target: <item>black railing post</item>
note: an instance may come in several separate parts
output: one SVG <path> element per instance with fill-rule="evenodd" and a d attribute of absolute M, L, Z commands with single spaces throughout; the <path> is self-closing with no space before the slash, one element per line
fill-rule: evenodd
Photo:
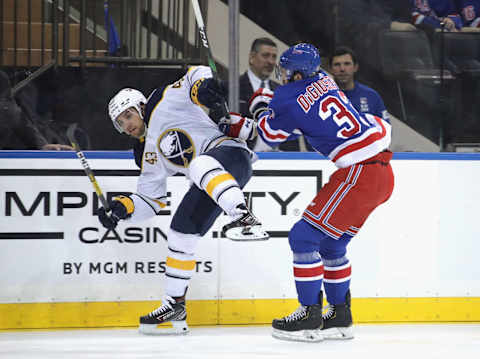
<path fill-rule="evenodd" d="M 123 56 L 128 55 L 124 53 L 124 44 L 126 44 L 125 37 L 125 0 L 122 0 L 120 6 L 120 23 L 119 27 L 120 41 L 121 46 L 120 50 L 120 55 Z"/>
<path fill-rule="evenodd" d="M 174 3 L 174 15 L 175 13 L 174 20 L 174 25 L 173 23 L 174 32 L 177 36 L 173 38 L 172 44 L 173 46 L 173 55 L 174 59 L 179 57 L 178 53 L 179 45 L 177 40 L 179 32 L 179 26 L 180 20 L 179 22 L 180 16 L 180 5 L 179 1 L 178 1 Z"/>
<path fill-rule="evenodd" d="M 183 3 L 183 30 L 182 28 L 183 36 L 183 50 L 182 48 L 183 56 L 184 58 L 188 58 L 190 57 L 189 48 L 189 13 L 190 6 L 189 8 L 190 1 L 186 0 L 184 0 Z"/>
<path fill-rule="evenodd" d="M 85 56 L 86 58 L 85 50 L 85 46 L 86 14 L 86 0 L 81 0 L 80 21 L 80 56 L 81 60 L 80 61 L 80 65 L 82 69 L 83 70 L 85 66 Z"/>
<path fill-rule="evenodd" d="M 136 9 L 137 9 L 136 14 L 136 19 L 138 19 L 138 26 L 137 26 L 139 38 L 139 48 L 138 57 L 142 57 L 143 45 L 142 20 L 143 8 L 144 10 L 143 4 L 143 0 L 139 0 L 138 2 L 139 4 Z"/>
<path fill-rule="evenodd" d="M 137 52 L 137 17 L 138 11 L 137 1 L 133 1 L 131 2 L 133 7 L 131 14 L 132 14 L 132 19 L 131 17 L 132 23 L 132 32 L 131 30 L 132 38 L 132 56 L 136 57 L 138 53 Z"/>
<path fill-rule="evenodd" d="M 110 12 L 110 1 L 108 0 L 104 4 L 104 14 L 105 12 L 105 5 L 106 5 L 109 17 L 109 18 L 105 18 L 105 27 L 107 38 L 107 50 L 108 56 L 111 56 L 110 51 L 110 45 L 112 41 L 110 34 L 111 22 L 110 24 L 110 17 L 112 16 Z"/>
<path fill-rule="evenodd" d="M 93 27 L 92 42 L 93 56 L 96 56 L 97 54 L 96 39 L 97 41 L 97 1 L 94 1 L 93 4 L 93 13 L 92 17 L 93 21 Z"/>
<path fill-rule="evenodd" d="M 44 65 L 45 49 L 45 18 L 46 14 L 45 9 L 46 3 L 45 5 L 45 0 L 41 0 L 41 63 L 42 67 Z"/>
<path fill-rule="evenodd" d="M 1 26 L 0 29 L 0 65 L 3 65 L 4 61 L 3 62 L 4 54 L 4 45 L 3 40 L 4 26 Z M 4 4 L 3 1 L 5 0 L 0 0 L 0 20 L 3 25 L 4 21 L 4 15 L 3 8 Z"/>
<path fill-rule="evenodd" d="M 159 7 L 158 20 L 157 25 L 158 23 L 157 30 L 157 57 L 159 60 L 162 56 L 162 50 L 163 30 L 163 1 L 159 3 Z"/>
<path fill-rule="evenodd" d="M 63 5 L 64 5 L 63 14 L 63 48 L 63 66 L 68 66 L 69 62 L 69 54 L 70 46 L 69 42 L 70 26 L 69 22 L 70 8 L 69 0 L 64 0 Z"/>
<path fill-rule="evenodd" d="M 171 33 L 170 28 L 171 30 L 171 20 L 172 16 L 171 11 L 172 9 L 171 0 L 168 0 L 167 13 L 167 20 L 166 29 L 167 29 L 165 38 L 166 46 L 166 57 L 168 58 L 170 55 Z"/>
<path fill-rule="evenodd" d="M 146 47 L 146 54 L 147 58 L 151 58 L 151 43 L 152 23 L 152 2 L 151 0 L 147 0 L 147 37 L 146 42 L 147 40 Z"/>
<path fill-rule="evenodd" d="M 14 68 L 16 72 L 17 62 L 17 21 L 18 23 L 17 14 L 18 3 L 19 2 L 15 1 L 14 8 L 14 43 Z"/>
<path fill-rule="evenodd" d="M 58 0 L 53 0 L 52 3 L 52 59 L 54 62 L 54 67 L 56 68 L 58 64 L 58 19 L 57 15 L 58 5 Z"/>
<path fill-rule="evenodd" d="M 31 53 L 32 45 L 32 37 L 31 39 L 32 23 L 31 19 L 32 17 L 32 7 L 31 0 L 28 0 L 28 8 L 27 13 L 28 11 L 28 17 L 27 21 L 28 25 L 27 24 L 28 30 L 28 38 L 27 43 L 28 41 L 27 60 L 28 66 L 30 69 L 32 63 L 31 59 L 32 51 Z"/>

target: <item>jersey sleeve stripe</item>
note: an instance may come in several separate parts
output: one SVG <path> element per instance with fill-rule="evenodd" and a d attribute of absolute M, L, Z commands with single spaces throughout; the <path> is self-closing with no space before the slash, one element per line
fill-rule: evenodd
<path fill-rule="evenodd" d="M 368 146 L 376 141 L 381 139 L 386 136 L 386 129 L 381 120 L 376 116 L 374 116 L 375 119 L 380 126 L 382 131 L 371 134 L 361 141 L 352 144 L 346 147 L 341 150 L 333 157 L 332 161 L 335 162 L 341 157 L 350 153 Z"/>
<path fill-rule="evenodd" d="M 260 131 L 265 139 L 266 139 L 271 142 L 282 142 L 286 140 L 290 134 L 284 131 L 280 130 L 274 130 L 268 125 L 267 121 L 268 115 L 262 117 L 259 122 L 257 127 L 261 130 Z"/>

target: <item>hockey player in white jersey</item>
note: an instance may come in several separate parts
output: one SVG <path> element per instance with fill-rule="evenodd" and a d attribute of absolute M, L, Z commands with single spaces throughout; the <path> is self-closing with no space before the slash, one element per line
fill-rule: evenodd
<path fill-rule="evenodd" d="M 101 207 L 98 220 L 107 228 L 115 228 L 120 220 L 135 222 L 151 218 L 167 205 L 167 177 L 181 172 L 194 183 L 186 193 L 173 216 L 168 233 L 168 252 L 166 260 L 166 287 L 161 306 L 145 316 L 140 317 L 140 332 L 147 334 L 180 334 L 188 332 L 186 320 L 185 297 L 190 279 L 195 269 L 195 253 L 198 242 L 207 232 L 223 210 L 232 218 L 232 222 L 222 228 L 224 235 L 233 240 L 243 241 L 268 239 L 268 234 L 262 230 L 261 223 L 248 208 L 241 188 L 247 183 L 252 174 L 252 153 L 246 145 L 245 141 L 225 136 L 201 107 L 215 108 L 225 100 L 218 81 L 212 78 L 211 68 L 193 65 L 181 79 L 163 88 L 156 89 L 147 100 L 140 91 L 133 89 L 123 89 L 112 98 L 108 106 L 109 115 L 116 129 L 140 140 L 135 149 L 136 162 L 142 168 L 135 194 L 117 197 L 110 202 L 110 212 Z M 156 328 L 159 323 L 172 322 L 173 329 Z"/>

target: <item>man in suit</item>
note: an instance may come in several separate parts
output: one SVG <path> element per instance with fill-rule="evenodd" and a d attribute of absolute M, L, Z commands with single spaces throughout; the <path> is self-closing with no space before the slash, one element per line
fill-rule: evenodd
<path fill-rule="evenodd" d="M 269 79 L 276 65 L 278 48 L 276 44 L 270 39 L 265 37 L 255 39 L 252 43 L 249 55 L 249 69 L 239 77 L 239 101 L 240 111 L 243 116 L 249 116 L 250 114 L 248 110 L 248 101 L 255 91 L 260 87 L 267 88 L 273 91 L 280 84 Z"/>
<path fill-rule="evenodd" d="M 275 67 L 277 60 L 277 55 L 278 51 L 276 43 L 269 38 L 263 37 L 255 39 L 252 43 L 249 55 L 249 69 L 239 77 L 239 110 L 242 116 L 251 117 L 248 107 L 248 102 L 255 91 L 260 87 L 269 89 L 273 91 L 280 85 L 276 82 L 269 79 Z M 256 151 L 268 151 L 272 149 L 260 140 L 254 139 L 248 143 L 249 147 Z"/>

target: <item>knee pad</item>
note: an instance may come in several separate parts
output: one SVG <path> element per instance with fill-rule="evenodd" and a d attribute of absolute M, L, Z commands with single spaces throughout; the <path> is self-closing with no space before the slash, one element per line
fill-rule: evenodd
<path fill-rule="evenodd" d="M 296 253 L 317 252 L 319 247 L 318 245 L 320 238 L 325 235 L 321 232 L 316 230 L 310 225 L 302 219 L 294 224 L 292 228 L 289 233 L 289 242 L 291 250 Z"/>
<path fill-rule="evenodd" d="M 319 251 L 323 259 L 332 260 L 336 260 L 345 257 L 347 244 L 349 243 L 349 239 L 334 239 L 330 237 L 326 237 L 320 241 Z"/>

